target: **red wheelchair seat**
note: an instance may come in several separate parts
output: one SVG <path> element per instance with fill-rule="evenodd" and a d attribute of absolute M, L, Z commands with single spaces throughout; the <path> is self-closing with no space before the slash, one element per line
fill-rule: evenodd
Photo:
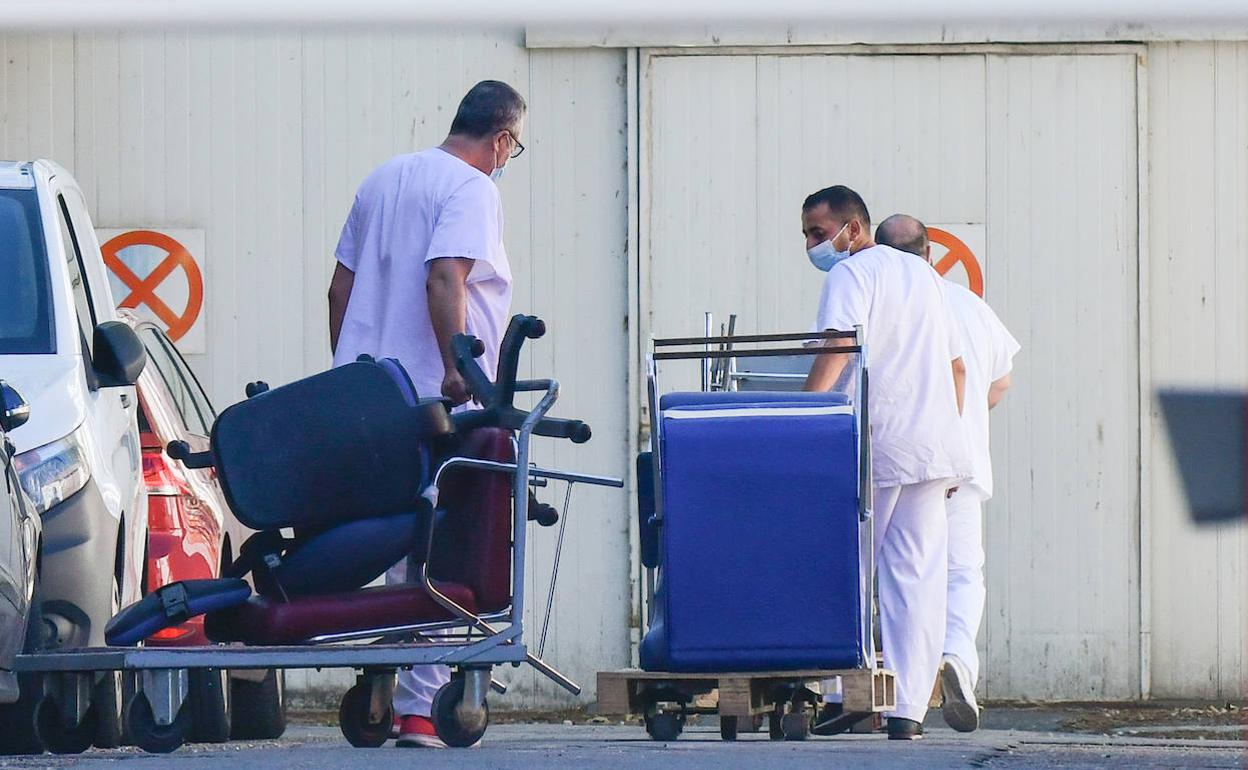
<path fill-rule="evenodd" d="M 298 598 L 289 602 L 255 595 L 244 604 L 207 616 L 205 629 L 209 637 L 218 642 L 240 642 L 256 645 L 300 644 L 319 636 L 420 623 L 453 620 L 454 616 L 440 605 L 419 585 L 397 585 L 367 588 L 355 591 Z M 451 583 L 434 584 L 449 598 L 470 612 L 477 612 L 475 598 L 467 586 Z"/>

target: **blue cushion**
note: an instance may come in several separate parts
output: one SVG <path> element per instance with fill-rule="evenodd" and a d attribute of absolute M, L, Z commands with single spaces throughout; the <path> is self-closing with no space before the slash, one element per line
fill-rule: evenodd
<path fill-rule="evenodd" d="M 393 565 L 415 552 L 423 561 L 429 508 L 427 503 L 419 509 L 396 515 L 359 520 L 341 524 L 318 533 L 300 537 L 298 543 L 270 573 L 287 597 L 301 596 L 355 590 L 381 576 Z"/>
<path fill-rule="evenodd" d="M 864 662 L 864 610 L 869 582 L 860 571 L 861 535 L 858 514 L 858 466 L 854 416 L 845 409 L 813 411 L 810 407 L 836 406 L 834 393 L 790 400 L 771 394 L 698 394 L 720 397 L 715 405 L 698 398 L 668 399 L 661 432 L 662 548 L 655 618 L 640 650 L 642 668 L 678 672 L 753 671 L 859 667 Z M 741 403 L 740 395 L 766 398 L 760 403 Z"/>
<path fill-rule="evenodd" d="M 157 589 L 139 601 L 122 610 L 106 624 L 105 641 L 109 646 L 129 646 L 137 644 L 160 630 L 177 625 L 192 617 L 245 603 L 252 593 L 251 588 L 243 579 L 220 579 L 191 580 L 172 583 Z"/>

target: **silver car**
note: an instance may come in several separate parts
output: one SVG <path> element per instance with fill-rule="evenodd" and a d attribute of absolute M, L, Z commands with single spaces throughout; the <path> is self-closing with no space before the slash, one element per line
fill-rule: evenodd
<path fill-rule="evenodd" d="M 12 461 L 15 451 L 7 436 L 9 432 L 24 423 L 29 415 L 29 406 L 12 387 L 0 379 L 0 464 L 4 481 L 0 502 L 0 704 L 13 704 L 19 699 L 18 679 L 12 670 L 14 656 L 27 647 L 37 646 L 42 636 L 42 621 L 36 612 L 39 551 L 41 540 L 41 521 L 21 485 Z"/>

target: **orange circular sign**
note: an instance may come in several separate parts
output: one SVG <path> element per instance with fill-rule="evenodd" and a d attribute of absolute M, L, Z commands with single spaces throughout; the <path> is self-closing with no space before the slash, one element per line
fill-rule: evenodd
<path fill-rule="evenodd" d="M 940 275 L 946 275 L 956 264 L 962 263 L 966 271 L 970 290 L 982 298 L 984 294 L 984 283 L 982 271 L 980 265 L 968 246 L 961 240 L 947 231 L 933 227 L 928 227 L 928 235 L 931 242 L 941 244 L 949 250 L 934 266 Z"/>
<path fill-rule="evenodd" d="M 131 291 L 120 303 L 119 307 L 134 309 L 145 304 L 167 327 L 168 336 L 175 342 L 187 333 L 198 318 L 203 305 L 203 279 L 197 264 L 184 246 L 170 236 L 150 230 L 133 230 L 114 237 L 100 247 L 105 264 Z M 128 247 L 138 245 L 152 246 L 167 252 L 166 258 L 145 277 L 140 278 L 119 258 L 119 252 Z M 186 275 L 188 290 L 186 308 L 179 314 L 156 295 L 156 288 L 179 267 Z"/>

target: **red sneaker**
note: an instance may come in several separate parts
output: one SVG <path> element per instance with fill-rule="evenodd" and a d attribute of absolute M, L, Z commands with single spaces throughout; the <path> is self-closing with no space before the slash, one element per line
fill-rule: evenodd
<path fill-rule="evenodd" d="M 446 748 L 445 744 L 437 735 L 432 722 L 428 717 L 416 715 L 408 715 L 400 718 L 399 734 L 395 746 L 407 748 Z"/>

